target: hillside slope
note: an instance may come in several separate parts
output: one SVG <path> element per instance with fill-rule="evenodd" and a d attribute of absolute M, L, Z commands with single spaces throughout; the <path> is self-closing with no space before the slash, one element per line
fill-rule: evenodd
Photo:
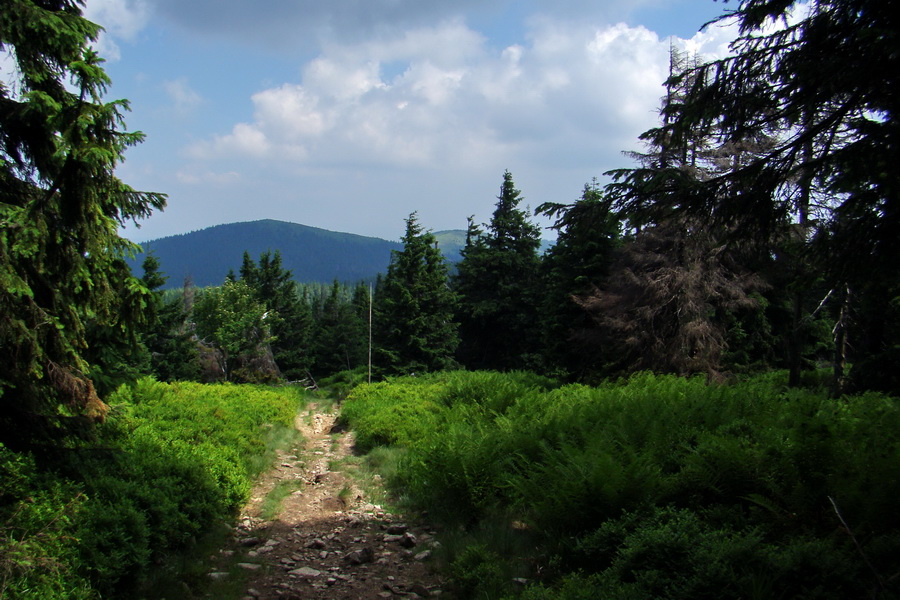
<path fill-rule="evenodd" d="M 169 279 L 166 287 L 180 287 L 189 275 L 194 285 L 202 287 L 221 284 L 229 270 L 239 271 L 244 251 L 248 251 L 255 261 L 265 251 L 280 251 L 284 268 L 291 270 L 297 282 L 329 282 L 336 280 L 351 283 L 375 277 L 380 272 L 385 272 L 390 260 L 391 251 L 402 249 L 401 243 L 376 238 L 337 232 L 275 220 L 255 221 L 220 225 L 189 233 L 152 240 L 141 244 L 144 252 L 153 252 L 160 261 L 161 269 Z M 130 263 L 138 276 L 144 255 L 140 255 Z"/>

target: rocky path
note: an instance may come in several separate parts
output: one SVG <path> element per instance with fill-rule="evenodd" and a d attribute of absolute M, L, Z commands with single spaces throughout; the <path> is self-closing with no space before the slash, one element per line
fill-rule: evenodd
<path fill-rule="evenodd" d="M 331 469 L 352 454 L 352 434 L 335 428 L 336 415 L 312 406 L 296 418 L 296 425 L 305 438 L 305 450 L 296 455 L 282 454 L 276 464 L 276 468 L 259 482 L 235 532 L 233 560 L 249 574 L 245 600 L 302 599 L 356 600 L 438 597 L 442 594 L 440 582 L 429 568 L 435 533 L 409 522 L 368 501 L 363 491 L 345 471 Z M 260 519 L 260 508 L 268 492 L 286 480 L 294 480 L 297 489 L 283 500 L 281 511 L 273 522 Z"/>

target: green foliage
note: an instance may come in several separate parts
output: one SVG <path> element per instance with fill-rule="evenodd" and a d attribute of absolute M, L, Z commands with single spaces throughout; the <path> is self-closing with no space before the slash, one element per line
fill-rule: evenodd
<path fill-rule="evenodd" d="M 367 382 L 368 378 L 368 369 L 364 365 L 353 370 L 339 372 L 322 379 L 318 380 L 318 388 L 324 397 L 330 397 L 340 401 L 344 400 L 355 387 Z"/>
<path fill-rule="evenodd" d="M 145 257 L 142 265 L 144 270 L 142 281 L 151 293 L 151 299 L 146 316 L 146 323 L 141 328 L 141 341 L 149 354 L 150 370 L 159 381 L 198 380 L 200 376 L 200 362 L 198 349 L 188 325 L 184 294 L 165 294 L 161 289 L 167 279 L 160 271 L 158 259 L 151 253 Z"/>
<path fill-rule="evenodd" d="M 504 573 L 501 563 L 500 556 L 483 545 L 474 544 L 467 547 L 463 551 L 450 566 L 450 583 L 456 595 L 466 598 L 488 598 L 495 597 L 509 585 L 504 579 Z"/>
<path fill-rule="evenodd" d="M 621 223 L 607 200 L 603 198 L 595 178 L 591 185 L 585 184 L 581 199 L 570 205 L 546 203 L 536 208 L 536 212 L 556 219 L 552 227 L 558 232 L 557 242 L 542 257 L 541 264 L 543 291 L 541 298 L 542 351 L 547 369 L 560 368 L 578 378 L 584 378 L 602 369 L 603 352 L 584 344 L 585 331 L 592 327 L 590 316 L 575 300 L 603 283 L 609 272 L 614 249 L 620 245 Z"/>
<path fill-rule="evenodd" d="M 449 287 L 447 266 L 432 234 L 423 230 L 414 213 L 409 216 L 402 250 L 393 254 L 386 276 L 380 280 L 375 296 L 374 317 L 374 361 L 380 372 L 388 375 L 426 372 L 445 369 L 454 364 L 453 357 L 458 341 L 457 331 L 458 325 L 454 320 L 456 297 Z"/>
<path fill-rule="evenodd" d="M 265 360 L 269 351 L 270 331 L 267 307 L 256 298 L 252 289 L 242 281 L 227 281 L 221 287 L 205 289 L 196 302 L 193 312 L 197 335 L 210 344 L 221 353 L 221 369 L 227 379 L 235 375 L 239 382 L 258 377 L 275 379 L 274 367 L 265 368 Z"/>
<path fill-rule="evenodd" d="M 489 545 L 471 551 L 483 568 L 466 563 L 476 579 L 487 579 L 507 561 L 528 561 L 549 580 L 566 575 L 559 587 L 528 590 L 528 598 L 681 598 L 750 597 L 835 598 L 864 595 L 874 588 L 882 598 L 896 592 L 893 558 L 900 549 L 900 520 L 892 506 L 900 488 L 900 408 L 895 399 L 872 393 L 832 400 L 827 393 L 784 388 L 785 374 L 762 377 L 731 386 L 711 385 L 702 380 L 644 374 L 592 388 L 575 384 L 561 387 L 516 375 L 454 372 L 419 378 L 402 378 L 356 389 L 345 402 L 345 415 L 364 440 L 405 448 L 398 474 L 390 482 L 413 503 L 472 531 L 491 521 L 511 532 L 524 530 L 537 548 L 517 557 Z"/>
<path fill-rule="evenodd" d="M 13 453 L 0 443 L 0 598 L 41 600 L 92 599 L 98 597 L 86 580 L 75 571 L 68 558 L 77 551 L 76 539 L 72 536 L 72 525 L 86 499 L 72 484 L 57 481 L 40 475 L 31 455 Z"/>
<path fill-rule="evenodd" d="M 292 388 L 275 389 L 228 385 L 206 386 L 191 383 L 163 384 L 144 378 L 131 387 L 122 387 L 111 398 L 111 418 L 100 430 L 96 443 L 81 444 L 53 462 L 53 470 L 24 454 L 13 453 L 0 446 L 0 549 L 0 582 L 11 598 L 65 598 L 132 597 L 149 569 L 169 552 L 189 547 L 213 522 L 229 518 L 247 499 L 253 478 L 273 461 L 275 442 L 290 432 L 302 396 Z"/>
<path fill-rule="evenodd" d="M 367 363 L 368 331 L 368 292 L 365 286 L 357 286 L 355 291 L 335 280 L 329 290 L 323 290 L 319 297 L 312 299 L 315 324 L 312 337 L 313 367 L 315 373 L 327 376 L 343 371 L 353 370 Z M 364 296 L 366 301 L 362 302 Z"/>
<path fill-rule="evenodd" d="M 241 280 L 254 291 L 256 300 L 264 305 L 268 312 L 266 322 L 272 333 L 271 346 L 274 359 L 282 375 L 289 380 L 305 379 L 312 361 L 310 353 L 311 334 L 313 325 L 311 307 L 297 293 L 297 287 L 292 278 L 292 272 L 283 268 L 281 254 L 277 249 L 273 254 L 268 251 L 261 254 L 257 265 L 253 263 L 248 253 L 244 253 L 243 263 L 240 272 Z"/>
<path fill-rule="evenodd" d="M 454 288 L 460 299 L 458 318 L 460 325 L 460 343 L 458 354 L 460 362 L 468 368 L 509 370 L 529 367 L 536 363 L 540 337 L 534 330 L 538 322 L 538 296 L 540 231 L 518 206 L 521 201 L 519 190 L 515 189 L 511 174 L 506 171 L 494 213 L 485 233 L 475 226 L 470 219 L 466 246 L 454 280 Z"/>
<path fill-rule="evenodd" d="M 430 431 L 437 427 L 437 421 L 441 406 L 431 398 L 431 388 L 426 377 L 421 383 L 417 381 L 414 385 L 396 385 L 389 381 L 362 385 L 354 389 L 347 398 L 342 408 L 342 418 L 352 425 L 357 432 L 356 443 L 359 450 L 366 451 L 380 445 L 395 445 L 408 446 L 421 437 L 424 426 Z"/>
<path fill-rule="evenodd" d="M 119 236 L 120 227 L 129 220 L 144 218 L 165 204 L 164 195 L 135 191 L 113 175 L 126 150 L 144 139 L 141 133 L 123 131 L 123 114 L 129 107 L 124 99 L 106 103 L 101 99 L 110 81 L 101 66 L 102 60 L 91 47 L 101 29 L 82 17 L 80 4 L 71 0 L 9 0 L 0 4 L 0 50 L 13 63 L 0 87 L 0 315 L 0 397 L 3 401 L 0 425 L 2 439 L 20 446 L 40 444 L 44 437 L 58 437 L 73 429 L 83 429 L 84 419 L 59 417 L 81 415 L 100 419 L 105 409 L 87 376 L 90 367 L 84 356 L 90 328 L 102 329 L 128 341 L 146 303 L 147 291 L 130 273 L 123 259 L 135 246 Z"/>

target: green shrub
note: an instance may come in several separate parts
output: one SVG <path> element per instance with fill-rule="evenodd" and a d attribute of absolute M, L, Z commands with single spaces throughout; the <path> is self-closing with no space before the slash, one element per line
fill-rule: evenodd
<path fill-rule="evenodd" d="M 0 444 L 0 598 L 44 600 L 92 599 L 98 597 L 87 581 L 76 572 L 70 557 L 77 552 L 74 523 L 79 516 L 85 499 L 75 485 L 43 476 L 39 473 L 31 456 L 14 453 Z"/>
<path fill-rule="evenodd" d="M 183 383 L 164 384 L 145 378 L 131 387 L 122 387 L 108 399 L 112 406 L 109 421 L 98 430 L 96 442 L 77 442 L 49 467 L 39 468 L 31 457 L 0 448 L 0 585 L 5 598 L 79 598 L 133 596 L 133 589 L 140 584 L 150 566 L 171 551 L 187 547 L 213 523 L 229 517 L 246 501 L 254 477 L 273 460 L 276 440 L 288 440 L 303 394 L 295 389 Z"/>
<path fill-rule="evenodd" d="M 703 380 L 645 374 L 591 388 L 580 385 L 554 386 L 552 382 L 519 374 L 455 372 L 417 378 L 399 378 L 353 391 L 344 409 L 366 445 L 395 444 L 405 448 L 397 477 L 390 480 L 417 505 L 470 530 L 499 514 L 525 528 L 543 549 L 534 574 L 563 575 L 560 588 L 535 588 L 525 594 L 581 598 L 583 586 L 592 586 L 599 598 L 777 597 L 832 598 L 864 595 L 877 588 L 875 572 L 884 580 L 884 595 L 897 588 L 895 556 L 900 555 L 900 513 L 893 508 L 900 491 L 900 409 L 896 399 L 877 394 L 832 399 L 821 391 L 787 389 L 777 375 L 766 375 L 732 385 L 709 385 Z M 567 574 L 567 564 L 582 569 L 582 575 Z M 602 537 L 609 549 L 597 551 Z M 500 553 L 486 541 L 485 551 Z"/>
<path fill-rule="evenodd" d="M 467 547 L 450 565 L 450 583 L 456 596 L 463 598 L 491 598 L 496 597 L 510 586 L 504 578 L 504 570 L 501 557 L 483 545 L 474 544 Z"/>

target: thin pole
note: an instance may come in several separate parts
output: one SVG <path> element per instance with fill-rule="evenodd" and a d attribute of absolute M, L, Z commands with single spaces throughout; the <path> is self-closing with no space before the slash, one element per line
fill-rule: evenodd
<path fill-rule="evenodd" d="M 372 315 L 373 293 L 372 285 L 370 282 L 369 291 L 369 330 L 368 353 L 368 383 L 371 383 L 372 375 Z"/>

